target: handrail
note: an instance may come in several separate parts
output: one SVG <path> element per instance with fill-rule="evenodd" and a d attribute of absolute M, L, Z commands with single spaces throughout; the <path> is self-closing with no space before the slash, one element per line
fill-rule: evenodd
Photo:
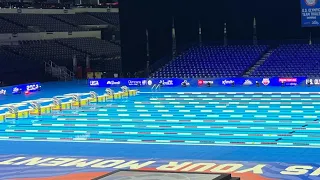
<path fill-rule="evenodd" d="M 154 90 L 155 91 L 159 90 L 161 86 L 159 85 L 161 84 L 154 84 L 151 89 L 153 91 Z"/>
<path fill-rule="evenodd" d="M 63 66 L 59 66 L 53 62 L 49 60 L 50 61 L 45 61 L 45 69 L 46 71 L 50 69 L 50 73 L 54 72 L 53 71 L 53 68 L 55 68 L 59 71 L 58 74 L 59 72 L 59 77 L 57 77 L 61 80 L 65 80 L 65 81 L 69 79 L 74 79 L 75 73 L 71 71 L 65 67 Z"/>
<path fill-rule="evenodd" d="M 157 84 L 156 86 L 156 90 L 160 89 L 160 84 Z"/>

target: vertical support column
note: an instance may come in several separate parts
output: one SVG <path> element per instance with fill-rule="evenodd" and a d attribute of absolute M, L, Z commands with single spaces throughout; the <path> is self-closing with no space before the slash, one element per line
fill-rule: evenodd
<path fill-rule="evenodd" d="M 199 45 L 202 46 L 202 30 L 201 23 L 199 20 L 199 25 L 198 23 L 199 29 L 198 31 L 199 35 Z"/>
<path fill-rule="evenodd" d="M 257 39 L 257 34 L 256 23 L 256 19 L 254 16 L 253 23 L 253 44 L 256 45 L 258 44 Z"/>
<path fill-rule="evenodd" d="M 86 68 L 89 69 L 91 68 L 91 61 L 89 56 L 86 56 Z"/>
<path fill-rule="evenodd" d="M 224 23 L 224 46 L 227 46 L 228 45 L 227 32 L 227 23 Z"/>
<path fill-rule="evenodd" d="M 90 58 L 88 54 L 86 57 L 86 75 L 84 76 L 88 77 L 88 73 L 91 72 L 91 67 Z"/>
<path fill-rule="evenodd" d="M 76 55 L 74 55 L 73 58 L 73 71 L 76 75 L 77 73 L 77 68 L 78 64 Z"/>
<path fill-rule="evenodd" d="M 174 16 L 172 19 L 172 59 L 174 59 L 177 53 L 176 50 L 176 38 L 175 25 Z"/>

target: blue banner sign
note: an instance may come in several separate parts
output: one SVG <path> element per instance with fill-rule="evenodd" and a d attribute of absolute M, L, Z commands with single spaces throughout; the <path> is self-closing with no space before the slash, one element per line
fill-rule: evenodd
<path fill-rule="evenodd" d="M 89 79 L 88 82 L 89 86 L 94 87 L 102 87 L 137 86 L 151 86 L 155 84 L 161 84 L 165 87 L 172 87 L 181 86 L 184 81 L 189 86 L 198 87 L 205 86 L 209 83 L 214 86 L 254 86 L 258 84 L 262 86 L 294 86 L 302 84 L 306 81 L 307 77 L 296 77 L 284 78 L 274 77 L 272 78 L 231 78 L 201 79 L 192 79 L 170 78 L 155 78 L 151 79 L 135 78 L 127 78 L 93 79 Z"/>
<path fill-rule="evenodd" d="M 300 77 L 284 78 L 274 77 L 272 78 L 221 78 L 215 79 L 215 85 L 231 86 L 232 85 L 239 86 L 243 85 L 244 86 L 250 86 L 258 84 L 262 86 L 295 86 L 300 84 L 306 80 L 308 78 L 304 77 Z"/>
<path fill-rule="evenodd" d="M 88 82 L 89 86 L 92 87 L 109 87 L 132 86 L 146 86 L 148 82 L 146 78 L 108 78 L 104 79 L 89 79 Z"/>
<path fill-rule="evenodd" d="M 6 95 L 11 92 L 13 94 L 20 94 L 27 91 L 30 92 L 40 91 L 41 90 L 41 86 L 39 82 L 35 82 L 35 83 L 22 84 L 8 87 L 0 88 L 0 95 Z"/>
<path fill-rule="evenodd" d="M 302 27 L 313 27 L 320 26 L 320 1 L 318 0 L 300 0 L 301 4 L 301 19 Z"/>
<path fill-rule="evenodd" d="M 12 87 L 12 94 L 20 94 L 22 92 L 29 91 L 27 92 L 32 92 L 39 91 L 41 88 L 41 86 L 39 82 L 34 82 L 36 83 L 23 84 L 17 85 Z"/>

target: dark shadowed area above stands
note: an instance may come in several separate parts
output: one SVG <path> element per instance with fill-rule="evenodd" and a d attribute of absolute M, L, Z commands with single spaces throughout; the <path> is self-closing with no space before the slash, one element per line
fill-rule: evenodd
<path fill-rule="evenodd" d="M 202 42 L 219 42 L 222 44 L 226 36 L 228 42 L 236 41 L 240 44 L 244 44 L 239 41 L 246 41 L 246 44 L 253 44 L 254 34 L 256 35 L 257 40 L 263 41 L 268 40 L 276 40 L 303 39 L 308 40 L 311 32 L 313 40 L 320 37 L 320 31 L 315 28 L 303 29 L 300 24 L 300 0 L 271 0 L 267 1 L 245 0 L 240 1 L 230 0 L 221 1 L 203 0 L 196 1 L 186 0 L 174 0 L 169 2 L 159 1 L 151 1 L 143 0 L 141 1 L 119 0 L 120 12 L 121 31 L 123 63 L 127 71 L 135 71 L 145 69 L 148 60 L 152 64 L 162 57 L 171 55 L 176 46 L 178 52 L 182 49 L 191 44 Z M 176 45 L 173 45 L 172 30 L 173 20 L 174 23 Z M 254 30 L 254 18 L 256 22 L 256 33 Z M 201 38 L 199 35 L 199 28 L 201 28 Z M 148 38 L 145 31 L 148 30 Z M 134 58 L 135 64 L 131 63 Z M 227 34 L 223 33 L 225 29 Z"/>

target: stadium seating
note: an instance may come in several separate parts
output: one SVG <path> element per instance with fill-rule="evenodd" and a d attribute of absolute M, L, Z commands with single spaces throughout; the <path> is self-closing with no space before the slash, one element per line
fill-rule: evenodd
<path fill-rule="evenodd" d="M 287 45 L 281 45 L 276 49 L 274 51 L 264 63 L 259 67 L 255 70 L 251 76 L 260 77 L 265 77 L 280 76 L 284 77 L 305 76 L 314 76 L 318 77 L 320 73 L 320 63 L 319 59 L 320 55 L 320 44 L 309 45 L 307 44 L 291 44 Z"/>
<path fill-rule="evenodd" d="M 35 31 L 46 32 L 65 32 L 80 31 L 84 30 L 82 28 L 74 26 L 50 17 L 48 15 L 42 14 L 0 14 L 0 17 L 9 21 L 15 22 L 15 23 L 20 25 L 23 26 L 31 28 Z"/>
<path fill-rule="evenodd" d="M 17 25 L 0 18 L 0 33 L 12 33 L 27 32 L 31 32 L 28 29 L 22 26 Z"/>
<path fill-rule="evenodd" d="M 95 38 L 71 38 L 67 39 L 60 39 L 57 41 L 65 45 L 78 50 L 82 52 L 84 52 L 88 54 L 92 57 L 97 57 L 101 56 L 108 57 L 120 56 L 120 46 L 116 44 L 110 42 Z"/>
<path fill-rule="evenodd" d="M 98 18 L 111 24 L 117 26 L 119 26 L 119 13 L 104 13 L 90 12 L 92 13 L 88 13 L 91 15 Z"/>
<path fill-rule="evenodd" d="M 41 62 L 44 61 L 50 60 L 54 62 L 59 65 L 68 66 L 70 69 L 72 66 L 72 58 L 76 55 L 77 59 L 85 59 L 86 55 L 86 54 L 68 47 L 67 47 L 55 42 L 54 40 L 40 40 L 38 41 L 23 41 L 20 45 L 12 46 L 7 46 L 10 50 L 25 57 L 27 57 L 35 59 Z"/>
<path fill-rule="evenodd" d="M 230 46 L 209 46 L 193 47 L 181 55 L 164 67 L 159 71 L 153 74 L 153 77 L 171 77 L 194 78 L 199 77 L 203 78 L 214 77 L 238 77 L 243 75 L 243 73 L 255 63 L 267 49 L 267 46 L 263 45 L 256 46 L 252 45 L 234 45 Z"/>
<path fill-rule="evenodd" d="M 107 23 L 94 17 L 87 14 L 81 13 L 77 14 L 64 14 L 50 15 L 53 17 L 61 20 L 62 21 L 70 23 L 74 25 L 103 25 L 107 24 Z"/>

